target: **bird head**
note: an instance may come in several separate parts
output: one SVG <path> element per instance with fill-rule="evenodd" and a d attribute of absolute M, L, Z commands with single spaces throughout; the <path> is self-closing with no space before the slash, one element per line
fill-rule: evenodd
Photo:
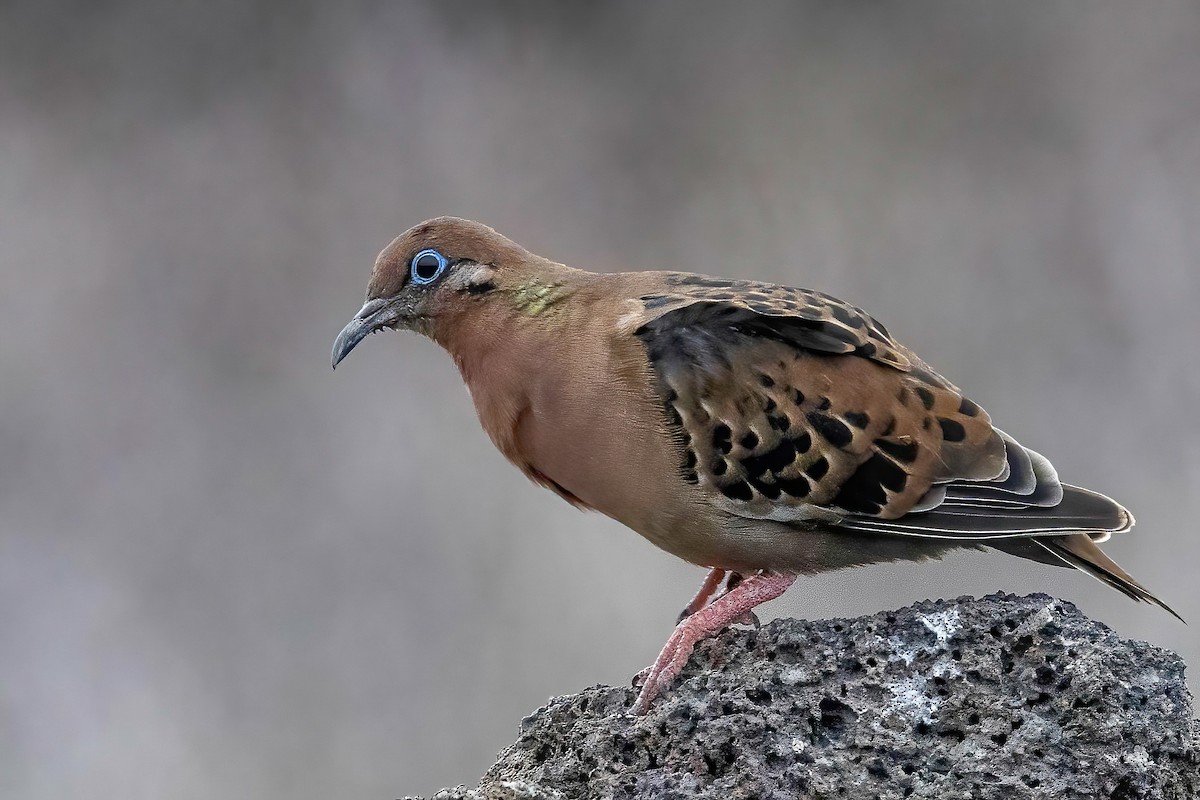
<path fill-rule="evenodd" d="M 498 289 L 516 280 L 538 258 L 489 227 L 473 221 L 452 217 L 439 217 L 419 224 L 397 237 L 378 255 L 368 288 L 366 303 L 354 318 L 339 334 L 333 346 L 332 363 L 335 368 L 365 336 L 384 329 L 406 329 L 434 337 L 457 316 L 484 302 Z"/>

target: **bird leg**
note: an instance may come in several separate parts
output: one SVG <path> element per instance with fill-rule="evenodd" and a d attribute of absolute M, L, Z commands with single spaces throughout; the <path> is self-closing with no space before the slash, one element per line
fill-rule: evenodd
<path fill-rule="evenodd" d="M 736 574 L 722 568 L 712 568 L 698 592 L 679 614 L 676 621 L 677 625 L 707 606 L 714 599 L 714 595 L 720 597 L 717 591 L 722 581 L 729 574 L 729 583 L 735 586 L 740 579 Z M 652 670 L 652 666 L 648 666 L 635 675 L 631 684 L 636 687 L 642 686 Z M 732 587 L 727 585 L 725 591 Z"/>
<path fill-rule="evenodd" d="M 732 620 L 730 624 L 751 625 L 757 630 L 762 626 L 754 611 L 750 610 Z M 722 594 L 727 593 L 735 588 L 744 580 L 744 576 L 738 573 L 731 572 L 725 586 L 725 590 Z"/>
<path fill-rule="evenodd" d="M 728 571 L 720 567 L 711 569 L 697 594 L 680 613 L 677 619 L 677 624 L 699 611 L 708 605 L 721 582 L 725 577 Z"/>
<path fill-rule="evenodd" d="M 638 697 L 631 709 L 632 714 L 644 714 L 657 695 L 670 686 L 689 658 L 697 642 L 716 633 L 760 604 L 780 596 L 795 581 L 795 576 L 763 571 L 744 579 L 733 588 L 679 623 L 649 671 Z"/>
<path fill-rule="evenodd" d="M 721 568 L 712 568 L 698 592 L 677 617 L 677 625 L 707 606 L 713 601 L 736 587 L 744 579 L 740 574 Z M 760 627 L 760 622 L 751 610 L 736 619 L 730 624 L 752 624 L 756 629 Z M 649 665 L 634 676 L 632 686 L 641 687 L 653 668 Z M 724 586 L 720 589 L 722 581 L 727 579 Z"/>
<path fill-rule="evenodd" d="M 680 613 L 677 618 L 677 624 L 700 610 L 719 597 L 729 592 L 741 583 L 744 578 L 741 574 L 719 568 L 713 568 L 710 572 L 698 593 Z M 757 629 L 762 626 L 753 611 L 748 611 L 736 619 L 732 620 L 732 624 L 742 624 L 751 625 Z M 635 683 L 639 686 L 641 681 L 649 671 L 648 667 L 638 675 Z M 716 593 L 717 588 L 728 575 L 723 592 Z"/>

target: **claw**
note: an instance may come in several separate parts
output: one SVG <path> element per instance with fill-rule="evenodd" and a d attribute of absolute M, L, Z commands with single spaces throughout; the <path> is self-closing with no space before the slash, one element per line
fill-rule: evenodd
<path fill-rule="evenodd" d="M 737 625 L 750 625 L 756 630 L 761 629 L 761 624 L 756 614 L 752 611 L 747 611 L 747 612 L 732 620 L 731 620 L 730 624 Z"/>

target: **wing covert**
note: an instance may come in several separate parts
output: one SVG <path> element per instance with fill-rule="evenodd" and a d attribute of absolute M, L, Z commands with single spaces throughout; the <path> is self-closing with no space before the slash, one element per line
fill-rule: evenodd
<path fill-rule="evenodd" d="M 657 375 L 666 412 L 683 449 L 683 478 L 708 491 L 713 504 L 735 515 L 799 522 L 808 519 L 836 520 L 851 516 L 890 520 L 940 503 L 944 491 L 939 484 L 958 479 L 981 481 L 995 478 L 1006 469 L 1005 446 L 986 413 L 897 342 L 870 316 L 829 296 L 805 290 L 684 275 L 667 275 L 666 284 L 679 291 L 641 296 L 646 312 L 637 329 Z"/>
<path fill-rule="evenodd" d="M 809 350 L 834 354 L 857 354 L 901 370 L 913 367 L 912 354 L 895 342 L 882 324 L 860 309 L 817 291 L 742 280 L 729 280 L 685 273 L 665 273 L 664 282 L 669 291 L 641 296 L 646 312 L 644 323 L 653 324 L 668 316 L 675 326 L 716 323 L 739 327 L 748 335 L 775 338 Z"/>

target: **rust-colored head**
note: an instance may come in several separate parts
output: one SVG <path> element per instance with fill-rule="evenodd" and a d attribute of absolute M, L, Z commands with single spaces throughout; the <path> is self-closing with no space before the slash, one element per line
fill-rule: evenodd
<path fill-rule="evenodd" d="M 385 328 L 413 330 L 431 336 L 439 319 L 451 312 L 462 312 L 466 303 L 481 302 L 511 275 L 538 258 L 489 227 L 473 221 L 449 216 L 428 220 L 406 231 L 385 248 L 377 258 L 368 288 L 366 304 L 337 338 L 333 347 L 332 362 L 335 367 L 364 337 Z"/>

